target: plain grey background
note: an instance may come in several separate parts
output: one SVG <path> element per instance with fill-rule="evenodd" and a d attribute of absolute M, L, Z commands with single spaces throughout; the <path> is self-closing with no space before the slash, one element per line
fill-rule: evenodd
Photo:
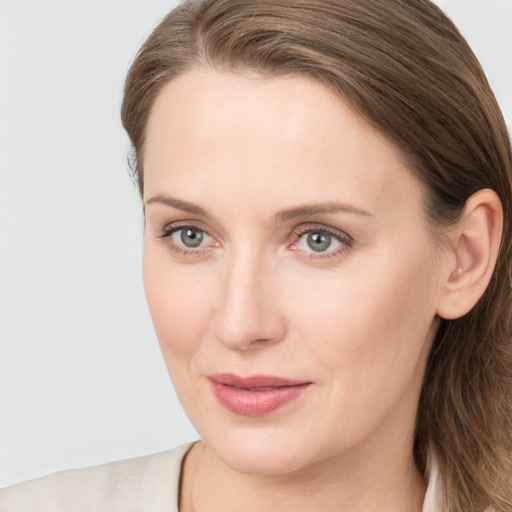
<path fill-rule="evenodd" d="M 128 178 L 126 159 L 128 140 L 120 126 L 119 111 L 123 78 L 140 44 L 159 20 L 178 2 L 155 0 L 0 0 L 0 487 L 60 469 L 89 465 L 163 450 L 197 437 L 195 432 L 182 412 L 163 365 L 144 299 L 140 268 L 142 221 L 137 191 Z M 511 127 L 512 122 L 512 0 L 438 0 L 438 4 L 454 19 L 480 59 Z"/>

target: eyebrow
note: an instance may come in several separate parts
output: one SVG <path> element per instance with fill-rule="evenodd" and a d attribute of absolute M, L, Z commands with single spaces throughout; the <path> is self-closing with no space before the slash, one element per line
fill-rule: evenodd
<path fill-rule="evenodd" d="M 352 205 L 334 202 L 326 202 L 328 203 L 311 204 L 303 205 L 289 209 L 279 211 L 275 216 L 276 220 L 283 221 L 287 221 L 311 216 L 321 214 L 330 214 L 342 212 L 365 216 L 373 216 L 370 212 Z M 209 214 L 202 208 L 192 203 L 179 199 L 164 195 L 156 195 L 145 202 L 145 205 L 152 204 L 161 204 L 175 208 L 191 214 L 203 217 L 209 217 Z"/>
<path fill-rule="evenodd" d="M 352 205 L 334 202 L 330 202 L 326 203 L 305 205 L 290 209 L 282 210 L 276 214 L 276 219 L 283 221 L 293 220 L 298 218 L 321 214 L 329 214 L 342 212 L 365 216 L 373 216 L 370 212 L 354 206 Z"/>
<path fill-rule="evenodd" d="M 202 208 L 192 203 L 178 199 L 168 196 L 158 195 L 151 198 L 145 202 L 145 206 L 151 204 L 163 204 L 183 211 L 191 214 L 203 217 L 209 217 L 208 213 Z"/>

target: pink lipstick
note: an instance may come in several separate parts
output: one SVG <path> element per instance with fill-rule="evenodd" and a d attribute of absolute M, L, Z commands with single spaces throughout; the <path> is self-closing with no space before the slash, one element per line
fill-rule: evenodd
<path fill-rule="evenodd" d="M 208 377 L 212 390 L 219 403 L 233 413 L 244 416 L 257 417 L 267 414 L 283 406 L 298 397 L 310 386 L 313 382 L 286 379 L 279 377 L 258 375 L 245 378 L 230 374 L 213 374 Z"/>

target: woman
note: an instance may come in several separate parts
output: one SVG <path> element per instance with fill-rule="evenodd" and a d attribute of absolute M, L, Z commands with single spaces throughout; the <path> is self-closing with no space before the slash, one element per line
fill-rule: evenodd
<path fill-rule="evenodd" d="M 144 279 L 149 306 L 166 364 L 184 408 L 201 436 L 201 442 L 167 453 L 90 469 L 66 472 L 5 490 L 0 496 L 1 509 L 52 510 L 253 510 L 450 511 L 511 510 L 511 302 L 510 298 L 512 152 L 503 119 L 475 57 L 450 21 L 427 0 L 309 0 L 299 1 L 211 0 L 188 2 L 170 13 L 144 44 L 127 77 L 121 118 L 134 147 L 133 162 L 145 210 Z"/>

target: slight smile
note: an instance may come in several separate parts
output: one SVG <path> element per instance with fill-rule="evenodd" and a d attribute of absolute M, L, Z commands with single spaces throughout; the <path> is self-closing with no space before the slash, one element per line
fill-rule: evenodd
<path fill-rule="evenodd" d="M 233 413 L 243 416 L 257 417 L 270 413 L 297 398 L 308 388 L 313 384 L 309 381 L 292 380 L 279 377 L 258 375 L 244 378 L 231 374 L 215 374 L 207 376 L 213 392 L 220 404 Z"/>

